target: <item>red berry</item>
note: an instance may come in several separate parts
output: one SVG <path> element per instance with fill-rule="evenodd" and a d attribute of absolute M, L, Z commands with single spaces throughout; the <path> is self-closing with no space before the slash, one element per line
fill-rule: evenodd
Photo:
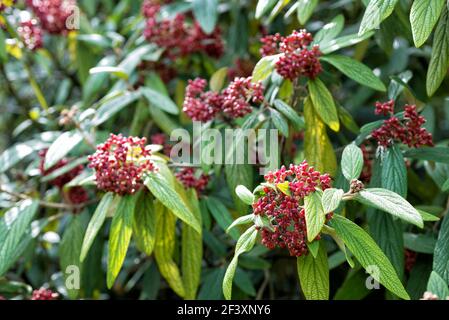
<path fill-rule="evenodd" d="M 420 116 L 415 105 L 404 105 L 404 116 L 402 120 L 392 115 L 394 102 L 393 100 L 385 104 L 376 103 L 376 114 L 382 113 L 391 115 L 389 119 L 385 120 L 382 126 L 372 132 L 372 136 L 378 143 L 378 145 L 386 148 L 395 142 L 399 142 L 415 148 L 423 146 L 433 146 L 433 142 L 432 135 L 426 129 L 422 127 L 426 121 L 424 117 Z"/>
<path fill-rule="evenodd" d="M 31 8 L 39 20 L 43 30 L 49 33 L 54 34 L 66 34 L 69 30 L 67 26 L 67 22 L 69 17 L 71 17 L 74 13 L 73 11 L 77 3 L 76 0 L 26 0 L 26 4 Z"/>
<path fill-rule="evenodd" d="M 117 135 L 111 134 L 108 140 L 104 143 L 98 146 L 96 153 L 88 157 L 89 162 L 89 167 L 95 169 L 97 186 L 101 190 L 113 192 L 122 195 L 136 193 L 143 185 L 143 175 L 147 172 L 156 170 L 150 158 L 152 152 L 145 146 L 146 142 L 146 138 L 130 137 L 123 137 L 121 134 Z"/>
<path fill-rule="evenodd" d="M 329 175 L 325 174 L 323 175 L 316 171 L 305 162 L 298 165 L 290 165 L 289 170 L 283 166 L 279 171 L 269 173 L 264 177 L 268 183 L 275 184 L 281 183 L 289 181 L 290 196 L 270 188 L 264 188 L 265 194 L 256 201 L 253 205 L 253 212 L 257 215 L 265 216 L 272 222 L 273 230 L 265 227 L 261 229 L 262 242 L 267 248 L 272 249 L 276 247 L 287 248 L 292 256 L 300 256 L 308 253 L 307 242 L 307 229 L 305 219 L 305 210 L 301 208 L 305 197 L 316 191 L 316 187 L 324 190 L 330 187 L 331 179 Z M 328 214 L 327 219 L 331 218 L 333 214 Z"/>
<path fill-rule="evenodd" d="M 199 196 L 203 191 L 204 191 L 208 184 L 210 176 L 206 174 L 202 174 L 198 177 L 195 175 L 196 171 L 194 168 L 185 168 L 176 173 L 176 178 L 187 188 L 194 188 L 196 191 Z"/>
<path fill-rule="evenodd" d="M 88 201 L 89 200 L 89 196 L 87 190 L 82 187 L 71 187 L 67 192 L 67 197 L 71 204 L 78 205 L 82 204 Z"/>
<path fill-rule="evenodd" d="M 48 183 L 52 185 L 61 188 L 80 174 L 84 167 L 82 165 L 78 165 L 66 173 L 57 177 Z M 67 158 L 63 158 L 56 164 L 52 167 L 46 170 L 44 168 L 45 158 L 47 151 L 47 149 L 39 151 L 39 155 L 41 159 L 39 166 L 39 169 L 42 176 L 46 176 L 58 169 L 67 165 L 71 161 Z"/>
<path fill-rule="evenodd" d="M 193 53 L 204 53 L 214 58 L 218 58 L 224 53 L 224 46 L 221 37 L 221 32 L 218 27 L 210 34 L 204 33 L 199 24 L 195 21 L 191 24 L 186 23 L 186 14 L 177 14 L 173 19 L 159 19 L 158 15 L 162 1 L 146 0 L 142 8 L 143 13 L 146 18 L 146 26 L 144 31 L 144 35 L 147 41 L 157 44 L 160 47 L 165 49 L 164 56 L 169 59 L 172 60 L 189 55 Z"/>
<path fill-rule="evenodd" d="M 38 49 L 43 46 L 43 39 L 42 30 L 35 19 L 31 19 L 26 21 L 21 22 L 21 23 L 17 30 L 18 33 L 22 39 L 22 40 L 28 49 L 33 51 Z"/>
<path fill-rule="evenodd" d="M 267 36 L 261 39 L 263 44 L 261 50 L 262 56 L 270 55 L 274 55 L 279 53 L 283 53 L 276 63 L 276 71 L 283 77 L 292 81 L 302 76 L 312 79 L 316 78 L 322 71 L 322 67 L 318 58 L 321 56 L 321 52 L 316 44 L 310 49 L 307 47 L 312 43 L 313 39 L 312 35 L 305 30 L 301 30 L 299 31 L 295 31 L 290 35 L 286 37 L 282 37 L 278 34 Z"/>
<path fill-rule="evenodd" d="M 52 291 L 48 289 L 42 288 L 33 291 L 32 295 L 31 300 L 56 300 L 59 296 L 59 294 Z"/>

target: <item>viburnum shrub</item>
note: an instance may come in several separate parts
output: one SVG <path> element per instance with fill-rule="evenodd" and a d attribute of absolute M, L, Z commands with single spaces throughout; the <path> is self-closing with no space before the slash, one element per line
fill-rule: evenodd
<path fill-rule="evenodd" d="M 355 265 L 347 250 L 348 248 L 365 269 L 369 266 L 368 262 L 379 258 L 386 259 L 382 252 L 365 231 L 340 214 L 335 214 L 345 201 L 353 200 L 386 212 L 406 222 L 423 228 L 423 216 L 398 194 L 384 188 L 367 188 L 359 179 L 363 165 L 362 150 L 353 144 L 344 149 L 341 162 L 343 174 L 349 185 L 348 191 L 331 187 L 331 177 L 327 174 L 323 174 L 308 165 L 305 161 L 298 165 L 290 165 L 289 170 L 284 167 L 274 172 L 269 172 L 265 177 L 265 181 L 252 192 L 243 186 L 238 186 L 235 191 L 242 201 L 252 206 L 253 210 L 252 214 L 238 218 L 227 230 L 243 224 L 254 224 L 238 239 L 235 255 L 226 272 L 223 283 L 224 296 L 229 300 L 232 295 L 232 284 L 238 261 L 240 255 L 249 251 L 254 247 L 259 233 L 263 245 L 272 250 L 277 247 L 287 248 L 291 256 L 296 256 L 301 287 L 306 298 L 320 297 L 326 300 L 329 296 L 329 283 L 327 278 L 312 278 L 305 276 L 312 263 L 321 264 L 322 257 L 327 255 L 322 234 L 330 237 L 343 252 L 349 265 Z M 375 274 L 371 275 L 399 297 L 406 298 L 407 294 L 399 279 L 389 282 Z M 389 262 L 381 267 L 381 272 L 395 274 L 393 266 Z M 315 287 L 310 284 L 317 281 L 321 283 Z M 317 266 L 317 270 L 323 270 L 324 266 Z M 372 251 L 365 251 L 370 246 Z M 318 286 L 320 291 L 315 291 Z"/>
<path fill-rule="evenodd" d="M 0 0 L 0 245 L 0 306 L 4 300 L 129 299 L 258 299 L 323 300 L 332 299 L 445 300 L 449 294 L 448 244 L 449 140 L 448 84 L 449 56 L 449 9 L 445 0 L 383 1 L 304 1 L 144 0 L 138 1 Z"/>

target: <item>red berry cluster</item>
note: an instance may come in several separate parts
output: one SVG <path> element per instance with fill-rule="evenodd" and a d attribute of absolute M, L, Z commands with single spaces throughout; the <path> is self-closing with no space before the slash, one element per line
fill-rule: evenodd
<path fill-rule="evenodd" d="M 233 118 L 237 118 L 245 116 L 247 114 L 251 113 L 252 109 L 251 103 L 258 104 L 262 103 L 264 99 L 264 88 L 261 82 L 253 83 L 251 76 L 246 78 L 235 78 L 222 93 L 223 101 L 223 112 Z"/>
<path fill-rule="evenodd" d="M 393 99 L 385 103 L 377 102 L 375 104 L 375 114 L 378 115 L 391 116 L 394 114 L 394 110 L 395 102 Z"/>
<path fill-rule="evenodd" d="M 51 34 L 60 34 L 64 35 L 68 33 L 69 30 L 67 26 L 67 22 L 69 17 L 74 14 L 73 10 L 77 3 L 76 0 L 26 0 L 27 7 L 30 7 L 38 18 L 42 27 L 42 29 Z"/>
<path fill-rule="evenodd" d="M 63 193 L 66 200 L 72 204 L 76 205 L 81 204 L 87 202 L 89 198 L 87 190 L 82 187 L 75 187 L 71 188 L 67 191 L 62 191 L 63 187 L 81 173 L 83 169 L 83 165 L 79 165 L 65 173 L 48 182 L 50 184 L 59 188 Z M 47 151 L 47 149 L 39 151 L 39 155 L 41 159 L 39 166 L 39 169 L 42 176 L 45 176 L 50 174 L 56 170 L 67 165 L 70 161 L 67 157 L 60 160 L 57 164 L 50 168 L 46 170 L 44 168 L 45 158 Z"/>
<path fill-rule="evenodd" d="M 360 179 L 362 182 L 367 183 L 371 180 L 372 172 L 372 163 L 374 159 L 375 155 L 375 151 L 373 147 L 371 145 L 367 144 L 363 144 L 360 146 L 362 151 L 364 164 L 363 167 L 359 180 Z"/>
<path fill-rule="evenodd" d="M 185 14 L 178 14 L 172 19 L 158 19 L 158 14 L 160 10 L 160 2 L 153 0 L 146 0 L 142 8 L 143 13 L 147 20 L 144 35 L 147 41 L 157 44 L 160 47 L 165 49 L 165 57 L 174 60 L 180 57 L 184 57 L 193 53 L 204 53 L 214 58 L 218 58 L 224 53 L 224 48 L 219 28 L 217 28 L 209 35 L 203 32 L 198 22 L 194 21 L 193 24 L 187 24 Z"/>
<path fill-rule="evenodd" d="M 42 288 L 35 290 L 32 293 L 31 301 L 32 300 L 56 300 L 59 296 L 59 294 L 52 291 L 48 289 Z"/>
<path fill-rule="evenodd" d="M 0 301 L 1 301 L 4 300 L 2 301 L 6 300 L 6 298 L 0 295 Z M 0 9 L 1 9 L 1 8 L 0 7 Z"/>
<path fill-rule="evenodd" d="M 42 30 L 38 24 L 36 19 L 31 19 L 26 21 L 22 21 L 17 31 L 25 45 L 29 50 L 34 51 L 40 48 L 42 48 L 43 44 L 43 35 Z"/>
<path fill-rule="evenodd" d="M 416 262 L 417 258 L 417 253 L 413 251 L 406 249 L 404 253 L 405 263 L 405 270 L 409 273 L 410 273 Z"/>
<path fill-rule="evenodd" d="M 289 250 L 290 255 L 299 257 L 308 253 L 307 242 L 307 231 L 305 219 L 305 211 L 302 206 L 305 197 L 316 191 L 316 187 L 324 190 L 331 187 L 331 177 L 327 174 L 322 175 L 305 161 L 299 165 L 290 165 L 289 170 L 284 167 L 277 171 L 268 173 L 265 177 L 266 182 L 273 184 L 283 183 L 288 181 L 289 185 L 289 195 L 266 185 L 263 194 L 253 205 L 253 210 L 254 214 L 266 217 L 271 221 L 272 228 L 264 227 L 261 230 L 262 242 L 267 248 L 272 249 L 276 247 L 285 248 Z M 332 215 L 330 213 L 326 219 L 330 219 Z"/>
<path fill-rule="evenodd" d="M 185 168 L 180 171 L 176 173 L 176 178 L 187 188 L 194 188 L 199 196 L 206 188 L 209 182 L 209 180 L 210 176 L 206 174 L 202 173 L 199 177 L 197 177 L 195 168 Z"/>
<path fill-rule="evenodd" d="M 152 152 L 146 146 L 146 138 L 130 137 L 125 137 L 120 134 L 118 135 L 111 134 L 104 144 L 98 145 L 96 153 L 88 157 L 89 162 L 89 167 L 95 169 L 97 186 L 101 190 L 113 192 L 122 195 L 136 193 L 143 185 L 142 179 L 145 172 L 154 171 L 155 169 L 154 165 L 149 158 Z"/>
<path fill-rule="evenodd" d="M 61 188 L 72 180 L 81 173 L 83 169 L 83 165 L 79 165 L 66 173 L 57 177 L 53 180 L 49 181 L 49 184 Z M 39 151 L 39 155 L 41 159 L 39 165 L 39 169 L 42 176 L 46 176 L 58 169 L 67 165 L 71 161 L 67 158 L 63 158 L 56 164 L 52 167 L 46 170 L 44 168 L 45 158 L 47 151 L 47 149 Z"/>
<path fill-rule="evenodd" d="M 190 119 L 197 121 L 202 121 L 206 122 L 212 120 L 222 107 L 223 102 L 222 97 L 219 93 L 210 91 L 204 91 L 207 85 L 207 81 L 205 79 L 197 78 L 193 80 L 189 80 L 188 84 L 186 88 L 185 98 L 183 106 L 183 110 L 187 115 Z"/>
<path fill-rule="evenodd" d="M 76 205 L 81 204 L 87 202 L 89 198 L 87 190 L 83 187 L 77 186 L 78 187 L 73 187 L 68 190 L 66 194 L 69 202 Z"/>
<path fill-rule="evenodd" d="M 262 45 L 260 52 L 264 56 L 282 53 L 282 54 L 276 63 L 276 71 L 283 77 L 292 81 L 302 76 L 312 79 L 316 78 L 317 75 L 322 72 L 322 67 L 319 58 L 321 55 L 318 45 L 313 45 L 310 50 L 309 47 L 313 40 L 312 35 L 305 30 L 301 30 L 299 31 L 295 31 L 290 35 L 286 37 L 283 37 L 278 34 L 266 36 L 261 39 Z"/>
<path fill-rule="evenodd" d="M 209 121 L 215 118 L 215 117 L 221 110 L 226 117 L 233 119 L 245 116 L 252 111 L 252 104 L 259 104 L 263 102 L 264 98 L 263 94 L 264 88 L 261 82 L 253 83 L 250 76 L 247 78 L 236 78 L 221 93 L 210 91 L 205 91 L 207 83 L 205 79 L 197 78 L 189 81 L 187 88 L 183 107 L 183 111 L 193 120 L 198 121 Z"/>
<path fill-rule="evenodd" d="M 391 101 L 386 104 L 376 104 L 376 113 L 389 114 L 390 118 L 384 121 L 383 125 L 379 128 L 373 131 L 372 136 L 378 143 L 379 146 L 388 147 L 396 141 L 400 142 L 409 146 L 417 148 L 421 146 L 433 146 L 433 142 L 432 135 L 426 129 L 422 127 L 426 121 L 424 117 L 420 116 L 415 105 L 404 105 L 404 115 L 402 120 L 393 115 L 394 109 L 391 107 L 393 103 Z"/>
<path fill-rule="evenodd" d="M 163 147 L 162 151 L 164 155 L 169 156 L 170 156 L 171 151 L 173 146 L 168 142 L 168 138 L 166 134 L 162 133 L 156 133 L 151 136 L 151 143 L 156 145 L 160 145 L 163 146 Z"/>

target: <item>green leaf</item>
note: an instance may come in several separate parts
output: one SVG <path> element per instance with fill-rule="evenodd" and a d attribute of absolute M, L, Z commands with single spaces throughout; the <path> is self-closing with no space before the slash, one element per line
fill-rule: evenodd
<path fill-rule="evenodd" d="M 340 15 L 336 16 L 331 22 L 326 24 L 315 34 L 314 39 L 314 43 L 317 44 L 321 45 L 332 40 L 340 34 L 343 29 L 344 25 L 344 17 L 341 13 Z"/>
<path fill-rule="evenodd" d="M 152 254 L 154 247 L 155 242 L 156 222 L 156 217 L 153 205 L 153 199 L 151 195 L 147 192 L 141 191 L 138 197 L 139 197 L 136 206 L 133 223 L 133 237 L 135 238 L 137 246 L 144 253 L 149 256 Z"/>
<path fill-rule="evenodd" d="M 372 277 L 383 285 L 390 291 L 402 299 L 410 299 L 401 282 L 397 275 L 395 270 L 391 263 L 374 241 L 363 229 L 351 221 L 339 215 L 334 215 L 333 219 L 329 222 L 335 230 L 338 236 L 341 237 L 346 245 L 364 268 L 371 272 Z M 375 268 L 368 268 L 374 266 L 376 266 L 379 272 L 375 272 Z"/>
<path fill-rule="evenodd" d="M 0 155 L 0 174 L 8 170 L 30 155 L 37 150 L 43 148 L 43 144 L 33 140 L 23 143 L 18 143 L 7 149 Z"/>
<path fill-rule="evenodd" d="M 323 121 L 326 124 L 334 131 L 339 132 L 340 126 L 337 109 L 334 102 L 333 98 L 331 94 L 322 81 L 318 78 L 308 81 L 308 87 L 313 105 L 317 113 Z"/>
<path fill-rule="evenodd" d="M 298 21 L 299 21 L 301 25 L 305 25 L 309 19 L 312 15 L 314 10 L 318 4 L 318 0 L 298 0 L 297 3 L 298 3 L 297 12 Z"/>
<path fill-rule="evenodd" d="M 433 269 L 435 271 L 445 280 L 448 285 L 449 283 L 449 252 L 448 248 L 449 238 L 449 215 L 446 215 L 441 225 L 440 230 L 434 252 Z"/>
<path fill-rule="evenodd" d="M 21 241 L 35 216 L 39 205 L 37 201 L 27 200 L 23 200 L 14 207 L 8 210 L 0 221 L 0 277 L 4 275 L 8 268 L 15 262 L 12 260 L 20 258 L 15 254 Z"/>
<path fill-rule="evenodd" d="M 261 59 L 256 65 L 253 71 L 252 76 L 252 82 L 264 81 L 266 79 L 270 76 L 274 68 L 275 64 L 278 59 L 280 55 L 275 55 L 271 56 L 266 56 Z"/>
<path fill-rule="evenodd" d="M 296 130 L 301 130 L 305 128 L 305 124 L 303 119 L 299 116 L 295 110 L 283 101 L 279 99 L 274 100 L 274 105 L 278 111 L 284 115 L 285 117 L 291 121 Z"/>
<path fill-rule="evenodd" d="M 97 73 L 95 74 L 89 74 L 83 86 L 82 91 L 83 101 L 90 102 L 93 96 L 99 92 L 108 79 L 108 75 L 105 73 Z M 114 56 L 108 55 L 103 58 L 98 62 L 97 67 L 110 67 L 114 66 L 116 60 Z"/>
<path fill-rule="evenodd" d="M 80 260 L 82 263 L 85 259 L 99 231 L 103 225 L 107 215 L 110 211 L 113 206 L 114 194 L 109 192 L 102 197 L 88 225 L 84 238 L 80 255 Z"/>
<path fill-rule="evenodd" d="M 230 300 L 232 295 L 232 286 L 235 273 L 238 262 L 238 259 L 240 255 L 251 250 L 255 244 L 258 232 L 254 225 L 248 229 L 242 235 L 239 239 L 237 243 L 234 256 L 229 265 L 227 269 L 224 277 L 222 286 L 225 299 Z"/>
<path fill-rule="evenodd" d="M 158 172 L 152 172 L 147 175 L 144 183 L 155 197 L 174 214 L 180 219 L 189 225 L 199 233 L 201 233 L 201 226 L 198 220 L 177 193 L 168 181 Z"/>
<path fill-rule="evenodd" d="M 428 96 L 432 96 L 440 86 L 447 74 L 449 67 L 449 16 L 448 11 L 449 9 L 445 8 L 437 26 L 435 32 L 433 42 L 431 58 L 427 74 L 426 87 Z"/>
<path fill-rule="evenodd" d="M 2 28 L 0 31 L 0 61 L 4 62 L 3 63 L 7 61 L 7 57 L 6 42 L 6 40 L 5 34 Z"/>
<path fill-rule="evenodd" d="M 449 191 L 449 179 L 443 184 L 442 189 L 442 191 L 445 192 Z"/>
<path fill-rule="evenodd" d="M 176 216 L 171 213 L 168 209 L 159 202 L 157 202 L 155 206 L 156 218 L 156 228 L 155 253 L 155 258 L 158 265 L 159 271 L 164 279 L 166 280 L 169 285 L 179 296 L 184 297 L 185 295 L 185 291 L 183 282 L 180 271 L 173 258 L 175 248 L 176 236 Z"/>
<path fill-rule="evenodd" d="M 39 180 L 42 182 L 46 182 L 51 181 L 58 177 L 63 175 L 69 172 L 73 169 L 82 165 L 86 164 L 88 161 L 87 157 L 84 156 L 77 159 L 73 160 L 72 160 L 67 164 L 63 166 L 53 170 L 48 174 L 44 176 Z M 66 187 L 66 185 L 63 186 Z"/>
<path fill-rule="evenodd" d="M 198 22 L 202 29 L 205 33 L 209 34 L 213 32 L 218 18 L 218 0 L 193 0 L 192 7 L 193 5 L 193 13 L 195 18 Z"/>
<path fill-rule="evenodd" d="M 320 49 L 323 53 L 324 54 L 328 54 L 349 46 L 351 46 L 363 41 L 371 37 L 374 33 L 375 32 L 368 32 L 361 36 L 354 34 L 343 36 L 327 42 L 321 45 Z"/>
<path fill-rule="evenodd" d="M 176 115 L 179 114 L 179 110 L 176 104 L 167 96 L 157 91 L 147 87 L 141 89 L 143 96 L 147 99 L 149 103 L 168 113 Z"/>
<path fill-rule="evenodd" d="M 289 196 L 291 196 L 291 192 L 289 188 L 290 186 L 289 180 L 284 182 L 276 184 L 276 188 L 286 195 Z"/>
<path fill-rule="evenodd" d="M 439 221 L 440 219 L 440 218 L 434 215 L 429 213 L 422 210 L 417 209 L 421 216 L 422 216 L 423 220 L 424 221 L 428 221 L 432 222 Z"/>
<path fill-rule="evenodd" d="M 335 294 L 332 300 L 361 300 L 365 298 L 372 291 L 366 287 L 366 280 L 367 276 L 361 267 L 359 270 L 351 270 L 347 275 L 343 283 L 339 288 Z"/>
<path fill-rule="evenodd" d="M 297 259 L 297 268 L 302 290 L 307 300 L 329 300 L 329 267 L 325 243 L 321 241 L 318 253 L 315 259 L 311 254 L 302 256 Z"/>
<path fill-rule="evenodd" d="M 318 116 L 315 110 L 310 98 L 307 98 L 304 104 L 304 115 L 306 126 L 304 142 L 305 156 L 309 164 L 314 166 L 318 171 L 330 173 L 331 175 L 335 174 L 337 166 L 335 154 L 333 150 L 333 147 L 327 134 L 325 125 Z"/>
<path fill-rule="evenodd" d="M 337 209 L 339 206 L 341 202 L 342 198 L 344 194 L 344 190 L 340 189 L 330 188 L 324 191 L 322 197 L 322 204 L 324 211 L 325 214 L 330 213 Z"/>
<path fill-rule="evenodd" d="M 233 222 L 233 218 L 224 204 L 219 200 L 213 197 L 208 197 L 206 201 L 208 209 L 212 215 L 219 226 L 225 231 L 229 229 Z M 239 233 L 236 229 L 232 229 L 229 233 L 234 239 L 239 239 Z"/>
<path fill-rule="evenodd" d="M 432 272 L 429 279 L 427 287 L 427 291 L 428 291 L 436 295 L 442 300 L 446 300 L 449 295 L 449 290 L 448 285 L 444 279 L 437 273 L 437 272 L 433 271 Z"/>
<path fill-rule="evenodd" d="M 419 48 L 424 44 L 429 37 L 432 31 L 440 16 L 446 0 L 415 0 L 412 5 L 410 15 L 410 19 L 415 46 Z"/>
<path fill-rule="evenodd" d="M 309 242 L 307 242 L 307 246 L 311 255 L 314 257 L 312 258 L 317 258 L 318 253 L 320 246 L 320 242 L 318 239 L 317 241 Z"/>
<path fill-rule="evenodd" d="M 275 127 L 284 137 L 288 137 L 289 135 L 289 129 L 288 124 L 284 117 L 281 114 L 281 113 L 274 109 L 270 108 L 270 110 L 271 120 Z"/>
<path fill-rule="evenodd" d="M 182 269 L 183 281 L 185 292 L 185 299 L 195 299 L 200 282 L 201 276 L 203 249 L 203 244 L 202 235 L 197 232 L 187 224 L 183 224 L 182 231 Z M 191 189 L 188 191 L 189 207 L 196 216 L 198 220 L 201 220 L 201 214 L 197 197 L 195 190 Z"/>
<path fill-rule="evenodd" d="M 67 268 L 73 266 L 79 267 L 80 272 L 81 276 L 83 271 L 82 264 L 80 260 L 80 256 L 83 239 L 82 235 L 83 233 L 83 222 L 82 224 L 83 216 L 81 215 L 77 215 L 72 217 L 72 219 L 64 232 L 59 248 L 59 252 L 61 272 L 62 272 L 66 281 L 68 281 L 68 275 L 71 276 L 70 269 Z M 67 288 L 68 296 L 69 294 L 70 299 L 76 299 L 79 294 L 79 289 L 73 289 Z"/>
<path fill-rule="evenodd" d="M 419 148 L 411 149 L 405 151 L 404 156 L 410 158 L 420 160 L 435 161 L 433 162 L 444 163 L 449 164 L 449 148 L 445 147 L 423 147 Z"/>
<path fill-rule="evenodd" d="M 396 193 L 405 198 L 407 195 L 407 170 L 405 162 L 402 153 L 400 149 L 397 145 L 393 145 L 392 147 L 388 148 L 383 158 L 382 163 L 381 175 L 382 187 L 386 189 L 390 190 Z"/>
<path fill-rule="evenodd" d="M 113 217 L 110 231 L 108 260 L 107 279 L 107 283 L 108 289 L 112 287 L 119 273 L 125 259 L 132 234 L 132 227 L 135 208 L 137 197 L 134 195 L 126 195 L 121 197 L 117 205 L 117 208 Z"/>
<path fill-rule="evenodd" d="M 399 0 L 371 0 L 368 5 L 363 17 L 360 27 L 359 31 L 359 35 L 362 35 L 371 30 L 377 29 L 383 20 L 384 20 L 392 14 L 395 7 L 398 1 Z"/>
<path fill-rule="evenodd" d="M 436 245 L 437 239 L 432 236 L 424 234 L 404 233 L 403 237 L 404 239 L 404 245 L 406 248 L 415 252 L 427 254 L 433 254 Z"/>
<path fill-rule="evenodd" d="M 242 215 L 247 213 L 248 209 L 248 205 L 241 201 L 235 192 L 238 185 L 243 185 L 249 189 L 252 189 L 253 183 L 253 166 L 249 164 L 232 164 L 228 165 L 225 165 L 225 172 L 226 180 L 237 210 Z"/>
<path fill-rule="evenodd" d="M 242 185 L 238 185 L 240 186 L 237 186 L 235 191 L 237 195 L 242 201 L 248 205 L 252 205 L 254 203 L 255 199 L 254 195 L 253 194 L 249 189 Z"/>
<path fill-rule="evenodd" d="M 356 60 L 346 56 L 340 55 L 328 55 L 321 58 L 322 61 L 326 61 L 332 65 L 348 77 L 357 82 L 372 89 L 384 92 L 386 91 L 386 87 L 379 78 L 375 75 L 371 69 L 362 63 Z"/>
<path fill-rule="evenodd" d="M 131 52 L 125 55 L 125 59 L 117 66 L 119 68 L 126 71 L 130 76 L 131 74 L 141 62 L 143 60 L 144 56 L 153 51 L 157 50 L 157 47 L 152 44 L 149 44 L 138 47 Z"/>
<path fill-rule="evenodd" d="M 255 15 L 255 18 L 258 19 L 268 12 L 278 1 L 279 0 L 259 0 L 257 4 Z"/>
<path fill-rule="evenodd" d="M 119 78 L 127 80 L 129 76 L 124 70 L 118 67 L 110 66 L 104 66 L 100 67 L 95 67 L 90 69 L 89 72 L 90 75 L 98 74 L 103 73 L 111 74 Z"/>
<path fill-rule="evenodd" d="M 322 228 L 325 222 L 325 213 L 322 204 L 321 196 L 318 192 L 314 192 L 304 198 L 305 219 L 307 228 L 307 238 L 309 242 L 314 241 L 316 237 L 320 234 Z"/>
<path fill-rule="evenodd" d="M 344 127 L 346 127 L 348 130 L 357 135 L 360 133 L 360 129 L 350 112 L 344 108 L 340 106 L 338 106 L 338 110 L 339 118 Z"/>
<path fill-rule="evenodd" d="M 403 280 L 404 270 L 404 249 L 403 230 L 403 226 L 400 220 L 395 219 L 387 213 L 370 208 L 368 217 L 369 229 L 370 234 L 388 258 L 394 267 L 399 278 Z"/>
<path fill-rule="evenodd" d="M 82 135 L 76 131 L 68 131 L 63 133 L 52 143 L 47 152 L 45 156 L 44 169 L 47 170 L 49 169 L 57 163 L 63 158 L 83 140 Z"/>
<path fill-rule="evenodd" d="M 211 76 L 209 83 L 209 86 L 212 91 L 218 92 L 223 88 L 228 75 L 228 69 L 227 67 L 223 67 L 219 69 Z"/>
<path fill-rule="evenodd" d="M 238 218 L 226 229 L 226 231 L 228 234 L 230 230 L 235 227 L 239 225 L 249 224 L 254 222 L 254 216 L 253 214 L 249 214 Z"/>
<path fill-rule="evenodd" d="M 242 269 L 237 267 L 234 279 L 234 284 L 239 288 L 245 293 L 249 295 L 254 297 L 257 293 L 255 288 L 250 277 L 247 272 L 246 272 Z"/>
<path fill-rule="evenodd" d="M 107 100 L 100 106 L 91 122 L 93 126 L 98 126 L 108 120 L 117 113 L 127 106 L 131 104 L 141 97 L 141 92 L 139 91 L 130 92 L 128 91 L 113 98 Z"/>
<path fill-rule="evenodd" d="M 358 179 L 362 171 L 364 162 L 363 159 L 363 153 L 361 149 L 354 144 L 349 144 L 343 151 L 341 164 L 343 176 L 349 181 L 351 181 L 354 179 Z"/>
<path fill-rule="evenodd" d="M 389 213 L 392 215 L 417 226 L 423 229 L 423 219 L 417 210 L 401 196 L 389 190 L 378 188 L 369 188 L 359 192 L 355 198 L 355 199 L 361 203 Z"/>
<path fill-rule="evenodd" d="M 226 271 L 224 267 L 220 267 L 218 268 L 210 269 L 207 275 L 204 276 L 202 283 L 203 283 L 197 299 L 200 300 L 223 300 L 223 295 L 221 285 L 222 284 L 225 272 Z"/>

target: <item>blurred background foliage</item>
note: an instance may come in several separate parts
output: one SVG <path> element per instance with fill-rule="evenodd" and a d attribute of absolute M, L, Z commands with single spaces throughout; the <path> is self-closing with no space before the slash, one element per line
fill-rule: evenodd
<path fill-rule="evenodd" d="M 93 152 L 92 145 L 103 142 L 110 132 L 150 137 L 157 133 L 169 134 L 173 128 L 182 127 L 190 128 L 190 120 L 181 112 L 171 112 L 164 107 L 165 100 L 153 103 L 149 109 L 147 100 L 132 95 L 142 85 L 169 98 L 181 110 L 187 80 L 200 76 L 209 80 L 220 69 L 227 83 L 234 76 L 249 76 L 260 57 L 260 38 L 267 34 L 289 35 L 293 30 L 305 28 L 314 35 L 335 18 L 345 20 L 340 37 L 357 34 L 368 1 L 347 0 L 329 1 L 309 1 L 315 4 L 308 15 L 303 1 L 250 1 L 172 1 L 162 6 L 160 14 L 166 19 L 187 11 L 188 20 L 198 20 L 203 28 L 218 32 L 224 43 L 224 53 L 217 59 L 201 52 L 196 52 L 167 61 L 163 51 L 144 37 L 146 21 L 142 13 L 142 1 L 126 0 L 77 0 L 80 12 L 79 29 L 52 35 L 44 30 L 42 48 L 35 50 L 28 50 L 16 32 L 21 20 L 35 15 L 25 1 L 19 1 L 1 11 L 0 50 L 0 150 L 6 150 L 0 158 L 0 182 L 2 189 L 24 194 L 54 203 L 64 203 L 59 190 L 42 180 L 37 152 L 47 148 L 65 131 L 95 133 L 95 142 L 82 135 L 68 154 L 70 161 L 85 164 L 85 156 Z M 378 120 L 373 111 L 374 102 L 395 98 L 399 104 L 416 104 L 427 121 L 425 126 L 439 146 L 446 146 L 449 135 L 448 77 L 430 98 L 426 91 L 426 79 L 432 51 L 432 37 L 419 48 L 415 47 L 409 18 L 412 1 L 399 0 L 393 11 L 368 39 L 344 48 L 340 52 L 369 66 L 388 88 L 387 93 L 379 92 L 355 82 L 325 63 L 322 76 L 335 99 L 348 112 L 345 128 L 339 132 L 329 134 L 337 156 L 341 155 L 342 147 L 357 138 L 363 125 Z M 19 256 L 0 276 L 0 295 L 10 298 L 28 298 L 33 288 L 48 287 L 68 298 L 60 265 L 64 234 L 70 231 L 83 233 L 101 195 L 93 187 L 85 183 L 91 202 L 78 214 L 79 230 L 67 230 L 73 217 L 70 210 L 40 207 L 28 240 L 22 244 Z M 84 266 L 80 298 L 170 299 L 178 297 L 161 276 L 154 259 L 143 254 L 131 244 L 122 270 L 114 287 L 108 291 L 105 284 L 107 227 L 95 241 Z M 204 227 L 203 234 L 204 251 L 198 299 L 223 299 L 221 285 L 226 267 L 233 253 L 235 240 L 223 231 L 223 227 L 241 214 L 220 168 L 213 168 L 214 176 L 201 203 Z M 241 257 L 234 281 L 233 298 L 297 299 L 302 297 L 298 284 L 295 259 L 282 251 L 270 251 L 258 244 L 251 253 Z M 447 182 L 449 178 L 449 163 L 436 162 L 421 160 L 410 162 L 407 170 L 409 202 L 439 217 L 447 210 Z M 412 298 L 419 299 L 425 291 L 432 268 L 433 255 L 441 222 L 436 222 L 417 234 L 415 229 L 404 229 L 404 246 L 412 252 L 413 267 L 406 272 L 406 287 Z M 351 270 L 344 262 L 346 258 L 329 242 L 328 250 L 331 273 L 331 295 L 334 299 L 393 298 L 382 290 L 367 291 L 365 285 L 366 273 L 358 266 Z M 366 227 L 367 216 L 361 206 L 348 205 L 346 215 Z M 18 199 L 3 191 L 0 195 L 1 217 Z M 60 120 L 70 110 L 75 111 L 77 121 L 68 125 Z M 294 159 L 303 159 L 303 143 L 300 139 Z M 179 236 L 176 240 L 175 260 L 180 261 Z M 83 177 L 89 176 L 89 169 L 84 169 Z M 243 177 L 240 172 L 234 177 L 237 181 Z M 202 9 L 192 10 L 197 2 Z M 62 140 L 69 145 L 71 140 Z"/>

